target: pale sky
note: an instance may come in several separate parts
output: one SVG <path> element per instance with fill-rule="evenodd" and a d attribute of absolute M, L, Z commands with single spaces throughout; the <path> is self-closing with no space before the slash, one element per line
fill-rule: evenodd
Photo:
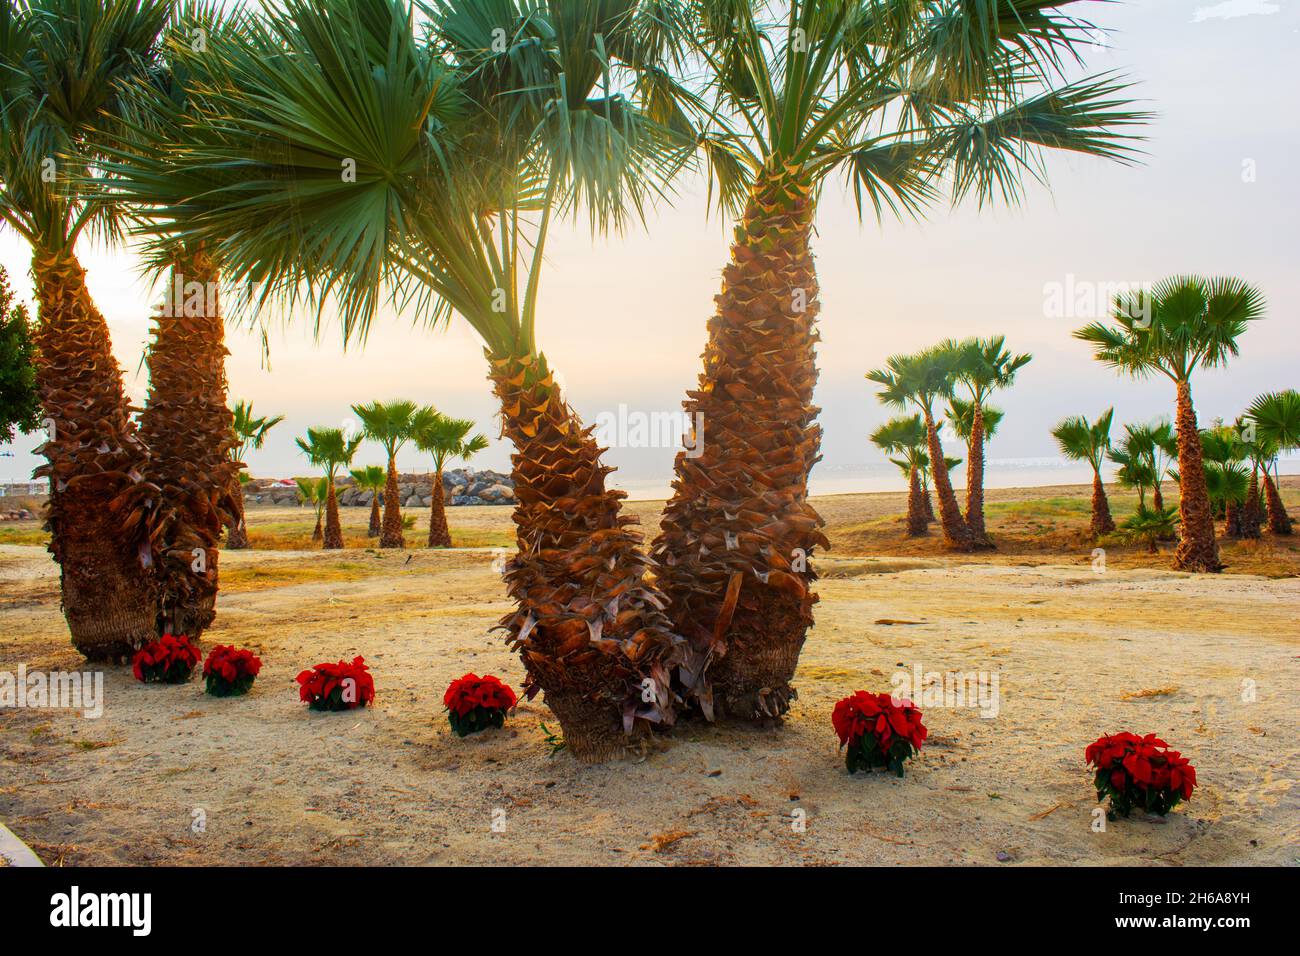
<path fill-rule="evenodd" d="M 1137 95 L 1159 115 L 1149 127 L 1145 163 L 1134 168 L 1076 156 L 1051 159 L 1051 191 L 1031 185 L 1020 209 L 935 209 L 925 223 L 858 223 L 851 200 L 837 182 L 823 196 L 814 245 L 822 292 L 819 402 L 825 437 L 813 491 L 851 490 L 828 477 L 884 461 L 866 437 L 889 414 L 862 375 L 894 352 L 920 348 L 943 338 L 1004 333 L 1011 349 L 1035 354 L 1014 388 L 993 400 L 1008 411 L 1002 430 L 987 451 L 996 460 L 1055 456 L 1048 429 L 1063 416 L 1116 408 L 1116 423 L 1167 415 L 1174 396 L 1168 381 L 1124 381 L 1099 364 L 1069 332 L 1094 317 L 1047 316 L 1047 286 L 1153 281 L 1178 272 L 1237 275 L 1263 288 L 1269 312 L 1241 341 L 1242 356 L 1227 368 L 1199 374 L 1192 385 L 1201 421 L 1237 415 L 1261 391 L 1300 386 L 1296 223 L 1300 198 L 1294 163 L 1300 152 L 1300 86 L 1294 73 L 1300 30 L 1300 0 L 1147 0 L 1118 4 L 1077 4 L 1072 8 L 1112 30 L 1109 48 L 1089 51 L 1090 69 L 1120 69 L 1138 81 Z M 538 341 L 566 385 L 568 399 L 589 424 L 625 404 L 630 412 L 673 413 L 698 374 L 706 326 L 728 254 L 728 228 L 706 215 L 703 183 L 689 180 L 673 205 L 653 213 L 646 229 L 593 242 L 584 222 L 554 231 L 542 283 Z M 412 327 L 413 317 L 391 316 L 375 324 L 365 347 L 343 351 L 336 327 L 314 342 L 306 322 L 270 336 L 270 370 L 263 367 L 259 337 L 243 329 L 228 329 L 230 395 L 253 400 L 258 412 L 287 415 L 264 449 L 248 459 L 253 475 L 282 477 L 311 471 L 291 441 L 309 426 L 347 421 L 351 402 L 408 397 L 476 421 L 494 443 L 473 465 L 508 470 L 508 446 L 499 440 L 480 345 L 460 319 L 438 334 Z M 130 393 L 142 400 L 146 384 L 141 362 L 154 295 L 140 278 L 132 254 L 81 247 L 95 301 L 108 319 Z M 672 448 L 611 449 L 615 483 L 662 493 L 671 477 Z M 15 235 L 0 231 L 0 257 L 20 295 L 29 295 L 30 252 Z M 22 436 L 0 456 L 0 480 L 26 480 L 40 436 Z M 404 470 L 428 470 L 419 453 L 409 449 L 398 460 Z M 356 464 L 381 463 L 382 449 L 366 444 Z"/>

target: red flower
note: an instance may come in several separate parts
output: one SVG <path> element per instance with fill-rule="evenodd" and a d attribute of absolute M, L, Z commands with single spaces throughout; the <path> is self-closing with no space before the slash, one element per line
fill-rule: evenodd
<path fill-rule="evenodd" d="M 300 686 L 300 700 L 308 703 L 314 709 L 325 709 L 340 710 L 366 706 L 373 701 L 375 694 L 374 683 L 362 656 L 357 656 L 352 662 L 322 663 L 309 670 L 302 671 L 296 679 Z"/>
<path fill-rule="evenodd" d="M 201 658 L 201 651 L 191 643 L 186 635 L 175 636 L 166 632 L 159 640 L 145 644 L 133 657 L 133 674 L 138 681 L 163 680 L 172 682 L 187 679 Z"/>
<path fill-rule="evenodd" d="M 260 672 L 262 662 L 251 650 L 231 646 L 217 645 L 210 652 L 204 664 L 202 673 L 205 678 L 215 675 L 229 683 L 233 683 L 242 677 L 256 677 Z"/>
<path fill-rule="evenodd" d="M 1196 785 L 1195 769 L 1178 751 L 1170 750 L 1167 743 L 1153 733 L 1142 737 L 1126 732 L 1100 737 L 1085 749 L 1085 761 L 1097 769 L 1096 784 L 1099 800 L 1110 794 L 1112 811 L 1127 816 L 1134 805 L 1162 815 L 1182 800 L 1189 799 Z"/>
<path fill-rule="evenodd" d="M 873 694 L 865 691 L 859 691 L 837 702 L 832 714 L 832 723 L 842 745 L 856 747 L 864 734 L 870 733 L 875 737 L 881 751 L 887 752 L 895 736 L 908 740 L 914 749 L 918 751 L 929 733 L 921 722 L 921 711 L 914 706 L 910 700 L 896 700 L 886 693 Z"/>
<path fill-rule="evenodd" d="M 486 675 L 480 678 L 471 672 L 451 682 L 443 697 L 444 706 L 458 716 L 462 717 L 479 707 L 489 710 L 509 710 L 517 704 L 517 697 L 510 688 L 493 675 Z"/>

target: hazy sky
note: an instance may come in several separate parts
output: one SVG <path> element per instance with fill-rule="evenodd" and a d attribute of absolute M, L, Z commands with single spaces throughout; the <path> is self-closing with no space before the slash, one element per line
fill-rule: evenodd
<path fill-rule="evenodd" d="M 1069 334 L 1093 316 L 1048 316 L 1045 289 L 1050 285 L 1155 281 L 1173 272 L 1234 273 L 1264 289 L 1269 313 L 1241 341 L 1243 356 L 1226 369 L 1199 374 L 1193 387 L 1201 420 L 1234 416 L 1260 391 L 1300 386 L 1296 321 L 1300 298 L 1296 278 L 1300 88 L 1295 76 L 1300 0 L 1147 0 L 1116 4 L 1078 3 L 1070 8 L 1112 30 L 1109 47 L 1089 52 L 1090 69 L 1119 69 L 1133 76 L 1147 108 L 1156 110 L 1143 165 L 1132 167 L 1070 156 L 1051 159 L 1051 192 L 1031 185 L 1020 209 L 935 209 L 925 223 L 860 223 L 839 182 L 829 188 L 820 207 L 815 247 L 822 291 L 819 403 L 825 432 L 822 476 L 883 460 L 865 437 L 888 414 L 862 375 L 894 352 L 922 347 L 944 337 L 1005 333 L 1011 349 L 1035 354 L 1012 391 L 995 399 L 1008 414 L 988 453 L 996 459 L 1054 456 L 1048 428 L 1068 413 L 1095 415 L 1112 404 L 1121 423 L 1166 413 L 1173 399 L 1167 380 L 1139 383 L 1118 379 Z M 553 232 L 543 280 L 538 339 L 584 421 L 626 405 L 631 412 L 674 412 L 698 374 L 706 326 L 728 253 L 728 228 L 705 215 L 704 186 L 687 180 L 673 206 L 656 212 L 646 230 L 593 242 L 584 223 Z M 498 439 L 481 347 L 460 319 L 440 334 L 413 328 L 414 316 L 393 316 L 375 325 L 365 347 L 342 351 L 340 334 L 331 327 L 316 344 L 306 323 L 272 332 L 269 371 L 262 363 L 260 338 L 243 329 L 228 330 L 230 395 L 253 400 L 258 412 L 287 415 L 264 450 L 249 457 L 254 475 L 283 476 L 310 471 L 291 441 L 311 424 L 339 425 L 353 402 L 406 396 L 477 421 L 494 443 L 473 465 L 507 469 L 509 448 Z M 132 255 L 82 247 L 95 301 L 110 321 L 115 349 L 132 396 L 142 400 L 147 385 L 140 363 L 155 295 L 139 277 Z M 613 449 L 608 458 L 632 488 L 666 487 L 671 474 L 672 449 Z M 0 259 L 21 295 L 29 292 L 29 251 L 16 236 L 0 232 Z M 1 450 L 0 479 L 25 480 L 39 436 L 28 436 Z M 399 460 L 403 469 L 428 469 L 419 454 L 409 449 Z M 381 462 L 382 450 L 367 444 L 356 463 Z"/>

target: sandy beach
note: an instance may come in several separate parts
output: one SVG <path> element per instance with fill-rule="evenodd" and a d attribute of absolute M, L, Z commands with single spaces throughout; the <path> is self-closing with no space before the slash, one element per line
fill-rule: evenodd
<path fill-rule="evenodd" d="M 1295 702 L 1300 691 L 1300 578 L 1294 577 L 1295 546 L 1266 541 L 1225 549 L 1232 575 L 1196 576 L 1167 571 L 1168 556 L 1111 548 L 1101 570 L 1072 524 L 1080 488 L 990 492 L 991 528 L 1004 547 L 997 554 L 958 559 L 942 553 L 936 536 L 904 543 L 897 523 L 903 495 L 856 495 L 817 499 L 835 549 L 819 561 L 821 603 L 796 676 L 799 698 L 782 727 L 685 724 L 635 759 L 585 768 L 547 743 L 557 725 L 540 698 L 522 704 L 503 729 L 459 740 L 448 729 L 440 698 L 448 682 L 469 670 L 519 684 L 524 670 L 491 628 L 509 606 L 493 561 L 509 538 L 509 508 L 456 508 L 449 513 L 454 535 L 477 546 L 446 551 L 262 550 L 223 553 L 219 618 L 202 643 L 250 646 L 265 664 L 248 698 L 208 698 L 199 680 L 180 686 L 141 685 L 122 667 L 105 671 L 103 716 L 31 708 L 0 710 L 0 819 L 50 864 L 976 864 L 1291 864 L 1298 861 L 1300 810 Z M 930 738 L 904 777 L 847 775 L 828 719 L 835 700 L 856 689 L 890 690 L 891 674 L 922 671 L 997 676 L 996 716 L 968 707 L 924 707 Z M 1101 732 L 1157 732 L 1194 761 L 1201 782 L 1192 800 L 1162 821 L 1142 816 L 1097 827 L 1083 748 Z M 82 669 L 59 611 L 57 568 L 38 544 L 0 544 L 0 671 Z M 371 665 L 379 695 L 372 710 L 315 714 L 298 702 L 294 677 L 304 666 L 362 654 Z M 250 511 L 253 540 L 297 523 L 310 532 L 305 510 Z M 348 542 L 364 544 L 363 509 L 344 511 Z M 649 532 L 660 504 L 633 502 Z M 1292 478 L 1285 489 L 1294 510 L 1298 490 Z"/>

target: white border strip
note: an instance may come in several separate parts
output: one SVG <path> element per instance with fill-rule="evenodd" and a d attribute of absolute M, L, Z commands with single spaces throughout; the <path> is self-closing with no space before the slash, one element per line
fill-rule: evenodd
<path fill-rule="evenodd" d="M 42 867 L 45 865 L 36 854 L 12 833 L 4 824 L 0 822 L 0 855 L 5 858 L 9 865 L 17 867 Z"/>

